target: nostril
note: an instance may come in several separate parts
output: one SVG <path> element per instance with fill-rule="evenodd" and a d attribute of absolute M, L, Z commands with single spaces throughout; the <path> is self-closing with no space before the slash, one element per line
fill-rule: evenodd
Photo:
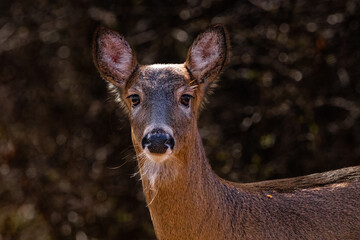
<path fill-rule="evenodd" d="M 173 149 L 175 144 L 175 142 L 173 138 L 174 137 L 172 137 L 168 135 L 168 139 L 166 140 L 165 145 L 166 145 L 171 149 Z"/>
<path fill-rule="evenodd" d="M 145 149 L 145 148 L 150 146 L 151 144 L 150 140 L 149 139 L 149 134 L 148 134 L 144 137 L 143 138 L 141 144 L 142 144 L 142 148 Z"/>

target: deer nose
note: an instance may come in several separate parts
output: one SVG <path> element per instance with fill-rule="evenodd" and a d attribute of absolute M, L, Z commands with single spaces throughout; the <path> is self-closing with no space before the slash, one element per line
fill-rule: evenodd
<path fill-rule="evenodd" d="M 175 144 L 174 138 L 163 130 L 161 129 L 155 129 L 143 137 L 142 142 L 142 147 L 143 149 L 148 148 L 148 150 L 152 153 L 162 154 L 166 152 L 168 148 L 173 149 Z"/>

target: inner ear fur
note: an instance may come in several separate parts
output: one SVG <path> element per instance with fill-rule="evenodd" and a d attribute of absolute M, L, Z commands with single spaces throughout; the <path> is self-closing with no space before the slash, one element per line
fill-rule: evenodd
<path fill-rule="evenodd" d="M 203 84 L 205 88 L 218 76 L 223 69 L 227 62 L 229 58 L 229 51 L 230 47 L 228 35 L 227 31 L 223 25 L 218 24 L 211 26 L 202 33 L 198 35 L 189 49 L 185 65 L 190 72 L 193 77 L 197 80 L 198 84 Z"/>
<path fill-rule="evenodd" d="M 124 37 L 116 32 L 104 27 L 100 27 L 94 32 L 93 45 L 93 57 L 94 63 L 103 78 L 116 86 L 120 87 L 124 87 L 127 81 L 131 76 L 135 70 L 138 64 L 136 58 L 135 53 Z"/>

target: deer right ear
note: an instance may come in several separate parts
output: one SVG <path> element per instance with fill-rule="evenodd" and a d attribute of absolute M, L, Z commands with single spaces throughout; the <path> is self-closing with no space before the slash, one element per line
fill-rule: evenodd
<path fill-rule="evenodd" d="M 137 62 L 135 54 L 131 47 L 126 41 L 123 36 L 120 35 L 116 32 L 111 30 L 104 27 L 99 27 L 96 31 L 94 35 L 93 46 L 93 56 L 94 62 L 102 77 L 118 87 L 124 87 L 127 81 L 134 71 L 137 65 Z"/>

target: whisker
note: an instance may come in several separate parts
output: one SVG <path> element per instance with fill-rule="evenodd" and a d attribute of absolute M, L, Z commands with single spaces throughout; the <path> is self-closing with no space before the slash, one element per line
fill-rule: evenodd
<path fill-rule="evenodd" d="M 171 156 L 169 160 L 173 160 L 172 161 L 180 166 L 183 166 L 183 162 L 178 158 L 175 156 Z"/>
<path fill-rule="evenodd" d="M 129 160 L 125 160 L 125 162 L 124 162 L 118 166 L 110 167 L 107 166 L 107 169 L 114 170 L 118 169 L 122 167 L 129 162 L 127 161 Z"/>
<path fill-rule="evenodd" d="M 190 80 L 189 85 L 191 85 L 198 80 L 195 79 L 191 81 Z"/>
<path fill-rule="evenodd" d="M 158 193 L 158 191 L 154 189 L 150 189 L 154 192 L 155 192 L 155 194 L 151 201 L 148 203 L 146 207 L 148 207 L 152 204 L 156 197 Z"/>
<path fill-rule="evenodd" d="M 195 85 L 191 86 L 191 89 L 196 90 L 198 87 L 198 85 Z"/>
<path fill-rule="evenodd" d="M 140 170 L 139 170 L 137 171 L 129 176 L 131 177 L 129 178 L 133 178 L 137 176 L 138 175 L 139 175 L 141 179 L 140 173 Z"/>

